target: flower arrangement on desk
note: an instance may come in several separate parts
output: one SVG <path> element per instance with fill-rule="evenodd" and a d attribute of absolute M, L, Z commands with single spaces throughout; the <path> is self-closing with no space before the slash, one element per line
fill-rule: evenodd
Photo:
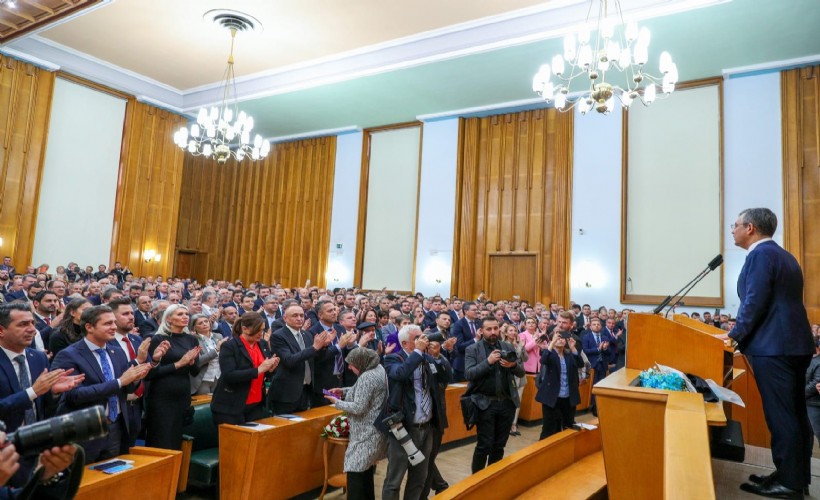
<path fill-rule="evenodd" d="M 337 438 L 348 438 L 350 433 L 350 427 L 347 415 L 344 413 L 333 418 L 323 429 L 321 436 L 324 438 L 330 437 Z"/>
<path fill-rule="evenodd" d="M 641 382 L 641 386 L 649 388 L 674 391 L 688 391 L 684 380 L 679 374 L 672 372 L 666 372 L 662 371 L 657 367 L 653 367 L 640 373 L 639 377 Z"/>

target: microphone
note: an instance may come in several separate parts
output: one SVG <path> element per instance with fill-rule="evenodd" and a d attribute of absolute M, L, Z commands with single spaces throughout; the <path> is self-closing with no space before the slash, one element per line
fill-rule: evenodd
<path fill-rule="evenodd" d="M 673 295 L 665 297 L 667 298 L 653 310 L 653 314 L 657 314 L 667 306 L 674 298 L 679 296 L 678 300 L 670 307 L 670 310 L 676 306 L 691 290 L 698 283 L 709 273 L 713 271 L 723 263 L 723 258 L 722 254 L 719 254 L 709 262 L 706 268 L 702 271 L 692 280 Z"/>

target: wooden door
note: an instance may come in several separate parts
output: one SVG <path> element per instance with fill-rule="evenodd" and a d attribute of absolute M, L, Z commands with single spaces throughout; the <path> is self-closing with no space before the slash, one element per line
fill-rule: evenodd
<path fill-rule="evenodd" d="M 196 256 L 196 252 L 184 251 L 178 251 L 177 254 L 175 264 L 175 274 L 178 278 L 185 279 L 190 279 L 192 274 L 193 262 Z"/>
<path fill-rule="evenodd" d="M 489 261 L 489 282 L 486 287 L 489 297 L 493 300 L 510 300 L 514 296 L 519 296 L 521 300 L 534 301 L 536 297 L 537 263 L 537 256 L 533 254 L 491 254 Z"/>

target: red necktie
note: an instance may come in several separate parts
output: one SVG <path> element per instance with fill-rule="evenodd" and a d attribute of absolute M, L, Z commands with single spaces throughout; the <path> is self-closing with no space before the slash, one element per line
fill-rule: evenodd
<path fill-rule="evenodd" d="M 48 325 L 46 326 L 50 326 L 51 322 L 51 318 L 49 317 L 44 317 L 44 322 Z"/>
<path fill-rule="evenodd" d="M 132 361 L 136 359 L 136 353 L 130 340 L 128 337 L 124 337 L 124 341 L 128 350 L 129 358 Z M 144 388 L 141 382 L 140 382 L 134 394 L 138 397 L 143 397 Z"/>

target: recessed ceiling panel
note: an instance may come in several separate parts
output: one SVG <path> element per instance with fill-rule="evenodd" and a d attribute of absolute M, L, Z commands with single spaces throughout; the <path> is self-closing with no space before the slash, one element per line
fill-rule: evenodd
<path fill-rule="evenodd" d="M 100 2 L 102 0 L 17 0 L 13 2 L 0 2 L 0 44 L 6 43 L 16 38 L 24 35 L 67 16 L 79 12 Z"/>
<path fill-rule="evenodd" d="M 235 55 L 237 77 L 282 68 L 433 30 L 530 7 L 549 6 L 544 0 L 424 0 L 402 1 L 367 0 L 310 0 L 288 1 L 252 0 L 118 0 L 109 5 L 41 33 L 44 38 L 183 90 L 219 81 L 225 66 L 230 46 L 229 32 L 204 21 L 203 14 L 212 9 L 228 8 L 247 13 L 261 21 L 264 28 L 261 32 L 239 33 L 236 40 Z M 553 3 L 566 4 L 566 0 L 553 0 Z"/>

